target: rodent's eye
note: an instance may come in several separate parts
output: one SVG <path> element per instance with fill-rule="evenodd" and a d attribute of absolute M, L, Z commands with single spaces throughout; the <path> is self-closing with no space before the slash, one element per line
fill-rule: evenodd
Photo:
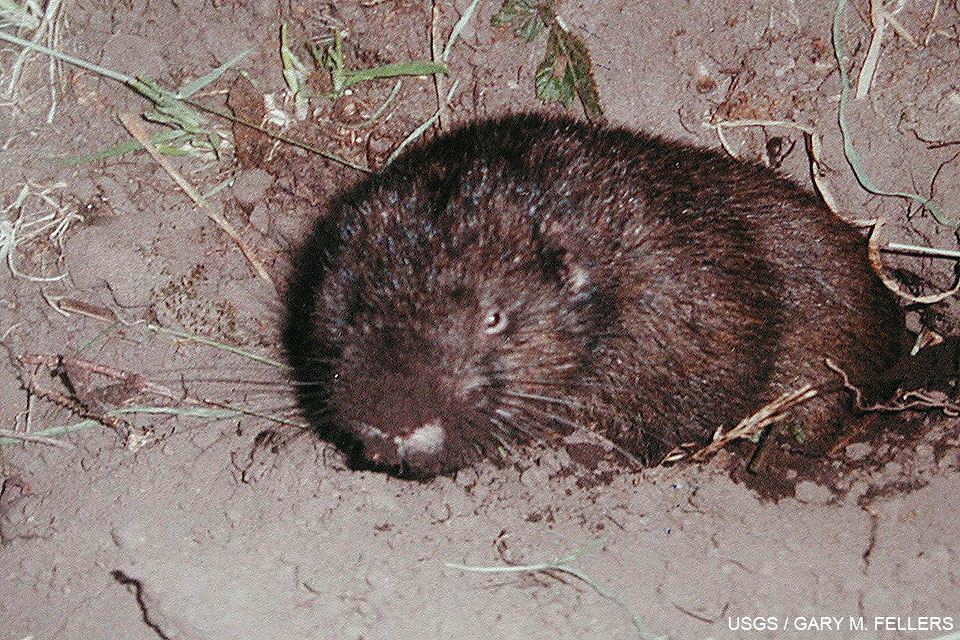
<path fill-rule="evenodd" d="M 488 310 L 484 319 L 484 326 L 485 332 L 489 335 L 499 334 L 505 330 L 507 326 L 507 317 L 505 313 L 499 309 L 494 308 Z"/>

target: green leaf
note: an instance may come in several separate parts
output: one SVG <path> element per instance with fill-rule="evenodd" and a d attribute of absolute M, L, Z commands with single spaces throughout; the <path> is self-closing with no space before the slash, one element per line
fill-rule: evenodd
<path fill-rule="evenodd" d="M 554 17 L 551 24 L 545 56 L 537 70 L 535 79 L 537 94 L 544 102 L 559 101 L 568 107 L 574 96 L 579 97 L 588 121 L 596 121 L 604 118 L 594 77 L 588 49 L 581 39 L 565 30 Z"/>
<path fill-rule="evenodd" d="M 529 43 L 545 30 L 549 31 L 544 57 L 535 73 L 535 86 L 538 97 L 545 102 L 559 102 L 568 107 L 575 96 L 583 105 L 585 116 L 591 121 L 600 121 L 604 119 L 588 49 L 581 39 L 569 32 L 556 15 L 553 0 L 504 0 L 503 4 L 492 20 L 493 26 L 511 26 L 515 34 Z"/>
<path fill-rule="evenodd" d="M 198 91 L 209 85 L 220 77 L 226 71 L 237 64 L 253 50 L 253 47 L 240 53 L 230 60 L 203 76 L 182 86 L 176 95 L 181 98 L 187 98 L 191 97 Z"/>
<path fill-rule="evenodd" d="M 380 78 L 390 78 L 400 76 L 424 76 L 438 73 L 447 74 L 447 66 L 441 63 L 430 61 L 409 61 L 388 64 L 366 69 L 344 71 L 343 88 L 349 87 L 360 82 Z"/>
<path fill-rule="evenodd" d="M 283 77 L 291 94 L 295 95 L 304 89 L 304 82 L 307 71 L 306 67 L 293 52 L 288 43 L 286 24 L 281 24 L 281 46 L 280 48 L 283 71 L 282 72 Z"/>
<path fill-rule="evenodd" d="M 137 140 L 130 140 L 126 142 L 108 149 L 92 153 L 59 158 L 55 161 L 71 164 L 93 162 L 102 160 L 122 155 L 142 148 L 142 146 Z M 169 130 L 162 133 L 151 136 L 150 140 L 158 149 L 162 146 L 169 146 L 170 142 L 186 136 L 185 132 L 178 130 Z"/>
<path fill-rule="evenodd" d="M 544 19 L 543 15 L 546 11 L 549 15 L 553 14 L 552 2 L 542 3 L 533 2 L 529 0 L 505 0 L 499 11 L 492 19 L 492 25 L 496 27 L 505 26 L 512 26 L 514 33 L 529 43 L 547 28 L 547 23 Z"/>
<path fill-rule="evenodd" d="M 545 55 L 535 74 L 535 82 L 537 95 L 543 102 L 547 103 L 559 101 L 565 106 L 569 106 L 575 94 L 573 83 L 568 76 L 569 60 L 559 44 L 559 40 L 554 30 L 550 30 Z"/>

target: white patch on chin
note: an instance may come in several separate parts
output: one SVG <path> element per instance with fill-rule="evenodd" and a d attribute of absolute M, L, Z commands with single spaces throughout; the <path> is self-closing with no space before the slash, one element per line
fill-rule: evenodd
<path fill-rule="evenodd" d="M 445 441 L 445 432 L 439 419 L 434 419 L 415 430 L 406 436 L 398 436 L 393 439 L 401 458 L 411 455 L 435 454 L 441 450 Z"/>

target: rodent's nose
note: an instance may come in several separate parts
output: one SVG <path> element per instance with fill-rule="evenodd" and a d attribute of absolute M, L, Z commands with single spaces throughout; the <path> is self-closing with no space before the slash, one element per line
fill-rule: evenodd
<path fill-rule="evenodd" d="M 450 409 L 450 400 L 446 399 L 437 375 L 431 368 L 408 362 L 403 368 L 399 369 L 381 361 L 372 366 L 360 368 L 341 380 L 335 402 L 349 422 L 368 425 L 382 434 L 382 438 L 389 441 L 400 438 L 405 442 L 419 442 L 418 448 L 428 448 L 434 443 L 443 439 L 443 422 L 440 418 Z"/>
<path fill-rule="evenodd" d="M 426 423 L 405 436 L 398 436 L 394 438 L 398 453 L 403 459 L 413 456 L 434 455 L 439 453 L 442 449 L 446 440 L 446 433 L 439 418 Z"/>

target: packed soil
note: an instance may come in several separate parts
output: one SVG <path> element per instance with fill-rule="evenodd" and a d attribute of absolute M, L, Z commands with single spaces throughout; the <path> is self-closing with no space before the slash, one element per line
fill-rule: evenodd
<path fill-rule="evenodd" d="M 205 126 L 220 140 L 218 155 L 195 145 L 189 154 L 163 156 L 173 170 L 208 198 L 210 212 L 198 208 L 151 155 L 141 151 L 99 159 L 75 158 L 129 142 L 123 113 L 154 135 L 168 129 L 136 117 L 153 106 L 126 85 L 69 64 L 51 79 L 48 58 L 34 52 L 18 67 L 19 46 L 0 46 L 0 210 L 0 255 L 7 251 L 0 289 L 0 333 L 7 355 L 0 370 L 0 637 L 5 639 L 472 638 L 834 638 L 879 639 L 960 637 L 960 436 L 955 383 L 929 375 L 923 410 L 883 414 L 772 499 L 735 475 L 737 448 L 700 463 L 636 470 L 596 458 L 587 446 L 523 447 L 505 464 L 486 463 L 423 484 L 348 468 L 338 450 L 302 428 L 279 358 L 278 325 L 290 256 L 333 193 L 381 165 L 407 136 L 443 108 L 425 136 L 474 118 L 518 111 L 564 112 L 563 105 L 540 103 L 533 86 L 547 36 L 528 43 L 490 22 L 500 3 L 482 0 L 450 50 L 445 78 L 406 76 L 393 97 L 395 78 L 359 83 L 334 100 L 328 70 L 316 69 L 304 78 L 315 97 L 298 109 L 284 82 L 280 29 L 305 68 L 314 69 L 307 44 L 325 49 L 340 29 L 348 70 L 437 56 L 470 2 L 413 3 L 407 0 L 312 2 L 130 0 L 122 3 L 64 0 L 57 16 L 56 49 L 121 73 L 180 88 L 248 49 L 249 55 L 194 96 L 195 102 L 261 124 L 349 162 L 336 161 L 207 113 Z M 858 182 L 845 158 L 837 115 L 840 80 L 831 39 L 832 3 L 732 0 L 705 3 L 592 0 L 557 5 L 561 22 L 587 46 L 606 119 L 778 167 L 812 189 L 806 129 L 822 146 L 815 169 L 844 216 L 885 221 L 880 240 L 957 250 L 955 231 L 910 199 L 873 195 Z M 960 7 L 956 0 L 920 0 L 876 9 L 886 31 L 871 50 L 871 8 L 862 0 L 845 8 L 841 28 L 853 83 L 869 58 L 877 62 L 874 78 L 846 107 L 851 139 L 873 190 L 910 191 L 936 200 L 954 221 L 960 196 Z M 927 296 L 952 286 L 955 260 L 884 253 L 884 271 L 906 291 Z M 957 301 L 952 297 L 932 305 L 908 304 L 910 325 L 948 336 L 960 326 Z M 226 221 L 264 272 L 259 273 L 216 218 Z M 725 128 L 719 136 L 716 122 L 766 121 Z"/>

